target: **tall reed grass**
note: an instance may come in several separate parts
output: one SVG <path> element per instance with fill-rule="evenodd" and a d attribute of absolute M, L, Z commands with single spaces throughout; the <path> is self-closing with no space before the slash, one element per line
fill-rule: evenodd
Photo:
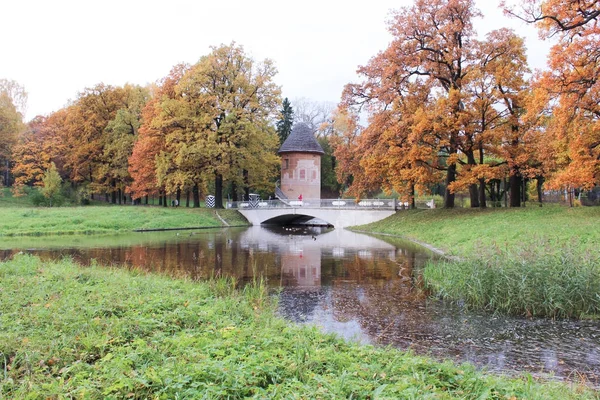
<path fill-rule="evenodd" d="M 600 255 L 599 251 L 583 250 L 574 240 L 560 245 L 542 239 L 504 249 L 497 246 L 488 246 L 477 251 L 466 259 L 455 261 L 430 261 L 423 272 L 426 285 L 436 295 L 443 299 L 459 302 L 467 307 L 517 315 L 559 318 L 580 318 L 600 316 Z"/>

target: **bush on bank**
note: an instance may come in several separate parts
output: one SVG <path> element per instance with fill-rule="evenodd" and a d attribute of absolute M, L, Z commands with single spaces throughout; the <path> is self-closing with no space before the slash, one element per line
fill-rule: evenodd
<path fill-rule="evenodd" d="M 442 261 L 430 261 L 424 271 L 424 277 L 427 287 L 440 298 L 463 303 L 466 307 L 517 315 L 558 318 L 582 318 L 600 315 L 600 252 L 580 249 L 575 243 L 553 244 L 547 241 L 539 240 L 502 249 L 496 246 L 481 249 L 464 260 Z"/>
<path fill-rule="evenodd" d="M 467 365 L 457 366 L 449 362 L 440 363 L 394 349 L 365 346 L 346 342 L 308 327 L 298 327 L 275 316 L 273 300 L 260 282 L 243 289 L 236 289 L 234 281 L 223 279 L 206 282 L 194 282 L 135 272 L 95 267 L 80 268 L 68 260 L 47 264 L 32 256 L 17 256 L 14 260 L 0 264 L 0 326 L 0 370 L 3 375 L 0 385 L 0 398 L 293 398 L 525 398 L 593 398 L 595 393 L 583 387 L 570 387 L 561 383 L 539 383 L 530 378 L 514 379 L 484 374 Z"/>

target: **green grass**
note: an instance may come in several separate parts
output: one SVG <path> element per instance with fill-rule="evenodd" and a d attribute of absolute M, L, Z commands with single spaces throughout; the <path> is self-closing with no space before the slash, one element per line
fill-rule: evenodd
<path fill-rule="evenodd" d="M 134 399 L 211 398 L 318 398 L 327 399 L 350 398 L 490 398 L 499 399 L 522 398 L 594 398 L 596 393 L 581 386 L 570 386 L 560 383 L 539 383 L 530 377 L 510 378 L 484 374 L 470 366 L 436 362 L 391 348 L 377 348 L 350 343 L 322 333 L 315 328 L 295 326 L 276 316 L 274 302 L 260 282 L 244 290 L 236 289 L 234 281 L 224 279 L 201 283 L 100 267 L 81 268 L 67 260 L 56 263 L 43 263 L 35 257 L 18 256 L 14 260 L 0 264 L 0 327 L 0 398 L 44 399 L 49 398 L 130 398 Z"/>
<path fill-rule="evenodd" d="M 583 318 L 600 315 L 600 252 L 584 252 L 567 243 L 560 246 L 555 246 L 542 241 L 514 247 L 509 250 L 485 248 L 478 255 L 455 261 L 429 262 L 423 273 L 427 287 L 433 290 L 440 298 L 463 301 L 467 307 L 504 313 L 538 317 L 567 318 Z"/>
<path fill-rule="evenodd" d="M 425 282 L 436 296 L 463 304 L 467 307 L 515 315 L 570 318 L 600 317 L 600 253 L 596 245 L 600 242 L 600 207 L 583 207 L 573 208 L 551 205 L 542 208 L 532 207 L 517 209 L 491 209 L 419 210 L 399 212 L 388 219 L 359 228 L 362 230 L 392 234 L 429 244 L 454 257 L 450 260 L 431 260 L 423 271 Z"/>
<path fill-rule="evenodd" d="M 8 189 L 2 189 L 0 195 L 0 236 L 7 236 L 69 234 L 103 234 L 123 232 L 139 229 L 158 229 L 181 228 L 218 227 L 227 226 L 220 220 L 222 219 L 230 226 L 247 226 L 248 222 L 237 210 L 218 210 L 203 208 L 199 208 L 117 205 L 111 205 L 104 203 L 100 203 L 89 206 L 51 207 L 33 207 L 28 196 L 14 198 Z"/>
<path fill-rule="evenodd" d="M 14 208 L 10 207 L 0 208 L 0 236 L 62 234 L 98 234 L 122 232 L 140 229 L 189 228 L 196 227 L 220 227 L 224 224 L 219 220 L 212 209 L 190 209 L 135 206 L 113 206 L 109 207 L 89 206 L 79 207 L 41 208 Z M 226 210 L 218 210 L 219 215 L 223 218 L 232 217 L 231 225 L 240 224 L 241 220 L 236 211 Z"/>
<path fill-rule="evenodd" d="M 449 210 L 441 209 L 400 211 L 393 216 L 382 221 L 359 227 L 362 231 L 386 233 L 424 242 L 432 245 L 451 255 L 464 256 L 475 253 L 482 247 L 491 247 L 510 248 L 521 243 L 543 239 L 558 244 L 575 239 L 574 245 L 582 249 L 594 248 L 600 241 L 600 207 L 585 207 L 571 208 L 555 205 L 547 205 L 543 207 L 529 207 L 516 209 L 492 208 L 484 210 L 474 209 L 459 209 Z"/>

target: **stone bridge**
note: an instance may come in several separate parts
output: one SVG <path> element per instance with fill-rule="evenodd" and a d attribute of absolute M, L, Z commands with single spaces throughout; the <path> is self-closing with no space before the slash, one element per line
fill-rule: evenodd
<path fill-rule="evenodd" d="M 282 225 L 304 223 L 316 218 L 337 228 L 345 228 L 351 226 L 363 225 L 384 219 L 394 214 L 399 204 L 393 199 L 366 199 L 362 200 L 344 199 L 323 199 L 311 200 L 286 201 L 276 200 L 263 201 L 259 200 L 244 202 L 228 203 L 227 208 L 236 208 L 252 225 L 269 224 Z"/>

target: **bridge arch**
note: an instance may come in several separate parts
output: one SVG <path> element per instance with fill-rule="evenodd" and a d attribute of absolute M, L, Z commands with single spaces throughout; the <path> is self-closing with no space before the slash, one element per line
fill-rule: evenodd
<path fill-rule="evenodd" d="M 259 225 L 267 223 L 289 224 L 295 222 L 304 222 L 309 220 L 315 218 L 325 221 L 336 228 L 344 228 L 352 226 L 362 225 L 378 221 L 388 217 L 396 212 L 392 209 L 341 209 L 319 208 L 301 209 L 303 208 L 266 208 L 264 209 L 256 208 L 238 210 L 252 225 Z"/>

